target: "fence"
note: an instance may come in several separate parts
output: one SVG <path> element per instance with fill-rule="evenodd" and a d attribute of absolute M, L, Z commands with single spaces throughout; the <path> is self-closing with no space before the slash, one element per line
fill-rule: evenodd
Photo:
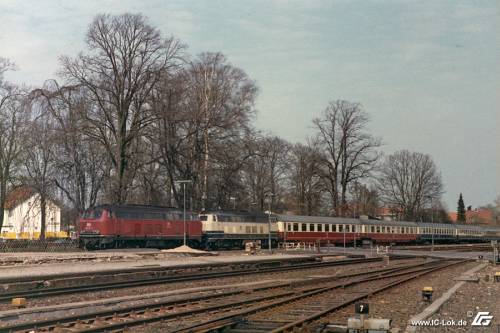
<path fill-rule="evenodd" d="M 318 246 L 320 244 L 315 243 L 297 242 L 298 243 L 290 242 L 286 242 L 284 243 L 280 243 L 277 247 L 288 251 L 288 250 L 307 251 L 312 251 L 316 252 L 320 251 Z"/>
<path fill-rule="evenodd" d="M 78 239 L 71 239 L 47 239 L 43 240 L 35 239 L 37 240 L 15 239 L 0 239 L 0 253 L 11 252 L 61 252 L 80 251 Z"/>

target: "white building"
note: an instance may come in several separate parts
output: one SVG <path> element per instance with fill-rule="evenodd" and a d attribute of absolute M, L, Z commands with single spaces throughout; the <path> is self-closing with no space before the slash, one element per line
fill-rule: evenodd
<path fill-rule="evenodd" d="M 40 237 L 41 225 L 41 214 L 40 197 L 31 187 L 22 186 L 15 189 L 8 194 L 5 206 L 3 224 L 0 235 L 2 238 L 17 239 L 37 239 Z M 46 238 L 57 237 L 67 237 L 66 232 L 61 232 L 61 208 L 51 200 L 47 200 L 46 213 Z"/>

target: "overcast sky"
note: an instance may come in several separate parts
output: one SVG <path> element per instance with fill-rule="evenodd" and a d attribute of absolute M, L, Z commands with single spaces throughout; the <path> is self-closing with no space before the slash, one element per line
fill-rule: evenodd
<path fill-rule="evenodd" d="M 491 202 L 500 192 L 500 18 L 498 1 L 309 1 L 200 1 L 104 1 L 56 1 L 0 0 L 0 56 L 7 57 L 19 64 L 19 71 L 7 75 L 10 80 L 31 85 L 41 85 L 46 79 L 55 78 L 59 55 L 74 55 L 83 50 L 86 28 L 96 14 L 104 12 L 114 14 L 141 12 L 166 35 L 174 35 L 188 45 L 191 54 L 207 51 L 222 51 L 235 66 L 242 67 L 259 86 L 257 127 L 283 137 L 293 142 L 302 142 L 312 133 L 311 122 L 325 107 L 329 100 L 344 99 L 362 104 L 371 117 L 370 131 L 383 138 L 385 154 L 404 148 L 432 155 L 442 174 L 446 192 L 444 199 L 450 210 L 455 210 L 459 192 L 463 192 L 466 204 L 475 206 Z"/>

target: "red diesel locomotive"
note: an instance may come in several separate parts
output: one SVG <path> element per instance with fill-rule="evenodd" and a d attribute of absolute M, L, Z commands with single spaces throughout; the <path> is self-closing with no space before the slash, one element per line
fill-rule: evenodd
<path fill-rule="evenodd" d="M 152 247 L 169 248 L 182 245 L 184 236 L 184 220 L 182 210 L 174 208 L 157 206 L 127 205 L 103 205 L 95 207 L 84 212 L 79 220 L 80 228 L 79 235 L 81 246 L 90 249 L 124 247 Z M 192 247 L 199 247 L 202 239 L 202 224 L 198 216 L 186 211 L 186 236 L 188 245 Z"/>

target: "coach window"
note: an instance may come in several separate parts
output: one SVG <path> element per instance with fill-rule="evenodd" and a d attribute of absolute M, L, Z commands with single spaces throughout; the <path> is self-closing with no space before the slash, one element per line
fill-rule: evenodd
<path fill-rule="evenodd" d="M 287 231 L 291 231 L 291 223 L 286 223 L 287 227 Z"/>
<path fill-rule="evenodd" d="M 380 233 L 380 226 L 377 226 L 376 229 L 376 233 Z"/>
<path fill-rule="evenodd" d="M 318 232 L 322 232 L 323 231 L 322 228 L 322 224 L 317 224 L 317 230 Z"/>
<path fill-rule="evenodd" d="M 344 226 L 342 225 L 338 225 L 338 230 L 339 232 L 343 232 L 344 230 Z"/>
<path fill-rule="evenodd" d="M 293 231 L 299 231 L 299 224 L 297 223 L 293 223 Z"/>
<path fill-rule="evenodd" d="M 301 226 L 301 231 L 305 232 L 306 230 L 307 232 L 307 224 L 306 223 L 302 223 Z"/>
<path fill-rule="evenodd" d="M 315 230 L 315 225 L 313 224 L 309 224 L 309 231 L 314 232 Z"/>
<path fill-rule="evenodd" d="M 329 224 L 325 224 L 325 232 L 329 232 Z"/>

